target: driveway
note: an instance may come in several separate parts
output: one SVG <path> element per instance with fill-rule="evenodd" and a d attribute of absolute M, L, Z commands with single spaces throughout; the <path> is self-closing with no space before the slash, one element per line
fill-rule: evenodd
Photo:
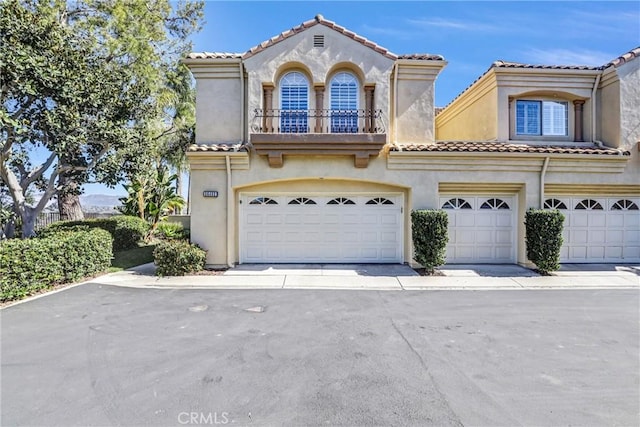
<path fill-rule="evenodd" d="M 430 276 L 419 276 L 410 266 L 395 264 L 243 264 L 216 275 L 197 275 L 181 277 L 159 277 L 155 275 L 155 266 L 151 263 L 128 270 L 99 277 L 92 282 L 123 286 L 186 289 L 336 289 L 403 290 L 466 289 L 538 289 L 542 288 L 595 289 L 609 289 L 640 288 L 640 266 L 605 264 L 587 268 L 582 265 L 570 265 L 551 276 L 540 276 L 532 270 L 514 264 L 494 265 L 446 265 L 438 269 L 440 275 Z"/>
<path fill-rule="evenodd" d="M 90 283 L 2 310 L 1 425 L 48 425 L 52 426 L 233 424 L 238 425 L 540 425 L 637 425 L 640 409 L 639 290 L 406 291 L 402 292 L 265 289 L 246 290 L 142 289 Z"/>

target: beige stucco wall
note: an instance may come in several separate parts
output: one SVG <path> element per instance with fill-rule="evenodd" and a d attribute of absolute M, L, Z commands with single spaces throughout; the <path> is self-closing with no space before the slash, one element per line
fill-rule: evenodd
<path fill-rule="evenodd" d="M 242 121 L 245 114 L 242 93 L 243 86 L 239 59 L 229 60 L 210 59 L 206 60 L 185 60 L 196 79 L 196 143 L 201 144 L 213 143 L 238 142 L 243 140 Z"/>
<path fill-rule="evenodd" d="M 400 143 L 429 143 L 435 140 L 434 82 L 438 74 L 444 65 L 443 61 L 430 61 L 398 60 L 396 64 L 398 69 L 394 76 L 397 80 L 396 88 L 397 92 L 394 96 L 397 104 L 397 111 L 394 115 L 394 130 L 391 140 Z"/>
<path fill-rule="evenodd" d="M 598 71 L 594 70 L 559 70 L 507 68 L 492 68 L 466 91 L 448 105 L 436 118 L 436 139 L 447 140 L 503 141 L 518 140 L 536 142 L 572 142 L 574 138 L 574 100 L 584 100 L 583 113 L 583 141 L 591 141 L 591 95 Z M 569 135 L 565 137 L 517 137 L 512 127 L 514 110 L 513 105 L 515 99 L 550 99 L 568 102 Z"/>
<path fill-rule="evenodd" d="M 620 110 L 621 122 L 620 126 L 621 140 L 621 148 L 627 150 L 638 149 L 637 145 L 640 140 L 640 58 L 637 57 L 632 60 L 619 66 L 617 70 L 620 82 Z"/>
<path fill-rule="evenodd" d="M 341 71 L 352 71 L 359 81 L 360 91 L 359 108 L 364 108 L 364 84 L 375 83 L 375 108 L 383 110 L 388 127 L 389 121 L 390 75 L 395 61 L 323 25 L 317 25 L 307 30 L 286 39 L 244 60 L 244 65 L 248 80 L 247 107 L 251 113 L 256 108 L 263 108 L 262 84 L 267 82 L 276 85 L 273 95 L 273 108 L 280 108 L 280 103 L 278 86 L 281 78 L 288 71 L 299 71 L 306 75 L 309 80 L 309 108 L 314 109 L 316 105 L 315 94 L 313 84 L 321 83 L 325 85 L 324 108 L 328 109 L 330 104 L 329 83 L 335 73 Z M 313 35 L 324 35 L 325 48 L 313 48 Z M 251 126 L 253 119 L 250 115 L 247 127 Z"/>
<path fill-rule="evenodd" d="M 456 100 L 445 110 L 436 117 L 436 140 L 472 140 L 489 141 L 497 139 L 498 119 L 498 96 L 494 76 L 486 76 L 479 84 L 478 89 L 468 96 L 462 95 L 464 99 Z"/>
<path fill-rule="evenodd" d="M 601 141 L 609 146 L 615 147 L 619 147 L 620 143 L 620 83 L 615 69 L 612 68 L 605 71 L 603 74 L 600 86 L 597 95 L 597 122 L 596 139 Z"/>
<path fill-rule="evenodd" d="M 322 25 L 318 25 L 284 40 L 244 60 L 195 60 L 192 69 L 197 80 L 197 143 L 246 141 L 252 130 L 252 117 L 245 114 L 263 106 L 263 83 L 275 84 L 273 108 L 279 108 L 278 80 L 289 70 L 299 70 L 309 78 L 309 108 L 316 108 L 314 84 L 325 84 L 324 109 L 330 106 L 329 81 L 336 72 L 350 69 L 360 80 L 360 108 L 364 108 L 362 84 L 375 84 L 375 107 L 384 111 L 388 142 L 425 143 L 436 139 L 487 140 L 510 141 L 510 102 L 519 97 L 538 97 L 567 100 L 570 107 L 570 139 L 573 134 L 573 99 L 585 100 L 583 134 L 586 141 L 591 141 L 591 95 L 597 72 L 590 70 L 569 73 L 545 70 L 493 69 L 434 119 L 434 81 L 444 62 L 393 60 Z M 517 199 L 517 261 L 525 265 L 524 214 L 527 208 L 541 206 L 541 175 L 545 155 L 501 155 L 490 153 L 383 153 L 364 168 L 355 168 L 353 156 L 317 156 L 285 155 L 283 168 L 272 168 L 264 155 L 234 153 L 227 172 L 224 152 L 191 154 L 191 239 L 208 251 L 207 264 L 221 266 L 239 262 L 239 195 L 244 192 L 365 192 L 370 193 L 399 192 L 404 195 L 404 262 L 412 263 L 410 216 L 411 209 L 439 208 L 439 184 L 459 182 L 460 194 L 494 195 L 507 194 Z M 605 189 L 623 185 L 637 185 L 640 181 L 640 158 L 633 141 L 639 137 L 638 66 L 636 61 L 621 70 L 619 86 L 603 84 L 598 96 L 601 103 L 599 121 L 603 140 L 619 141 L 633 151 L 630 158 L 607 156 L 551 156 L 545 178 L 546 184 L 593 185 Z M 325 48 L 313 48 L 313 35 L 325 35 Z M 604 108 L 619 99 L 624 92 L 620 114 L 613 108 Z M 204 190 L 217 190 L 218 198 L 203 198 Z M 246 72 L 240 76 L 240 62 Z"/>
<path fill-rule="evenodd" d="M 415 209 L 439 208 L 439 183 L 461 183 L 459 194 L 496 195 L 505 194 L 517 197 L 518 211 L 517 262 L 526 264 L 524 241 L 524 213 L 528 207 L 539 207 L 541 202 L 540 181 L 544 156 L 520 156 L 478 155 L 472 159 L 467 156 L 452 156 L 442 162 L 443 157 L 425 153 L 391 153 L 389 158 L 385 153 L 371 161 L 368 168 L 361 169 L 353 167 L 353 159 L 349 156 L 287 156 L 282 168 L 274 169 L 269 166 L 265 156 L 250 155 L 250 169 L 231 167 L 231 193 L 227 193 L 227 174 L 224 167 L 215 166 L 212 171 L 201 165 L 192 171 L 191 195 L 192 219 L 192 240 L 208 250 L 207 264 L 221 266 L 239 261 L 239 194 L 245 192 L 299 192 L 301 196 L 307 193 L 329 192 L 403 193 L 405 202 L 404 221 L 405 262 L 412 263 L 410 228 L 410 210 Z M 607 161 L 603 158 L 586 160 L 556 156 L 550 160 L 546 177 L 547 183 L 589 183 L 613 186 L 624 184 L 636 184 L 620 173 L 620 168 L 607 172 Z M 203 190 L 218 190 L 219 198 L 203 198 Z M 597 166 L 606 172 L 593 173 Z M 505 190 L 505 183 L 509 183 L 509 189 Z M 230 209 L 227 197 L 231 197 Z M 227 228 L 231 231 L 227 239 Z M 229 213 L 230 224 L 226 220 Z"/>

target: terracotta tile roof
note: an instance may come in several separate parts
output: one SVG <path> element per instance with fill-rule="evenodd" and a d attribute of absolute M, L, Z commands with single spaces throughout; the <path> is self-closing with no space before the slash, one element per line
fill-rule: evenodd
<path fill-rule="evenodd" d="M 235 152 L 248 151 L 248 145 L 244 143 L 219 143 L 215 144 L 192 144 L 187 148 L 187 152 Z"/>
<path fill-rule="evenodd" d="M 608 63 L 601 67 L 604 69 L 612 66 L 616 68 L 623 64 L 632 60 L 635 58 L 640 57 L 640 46 L 633 49 L 614 59 Z"/>
<path fill-rule="evenodd" d="M 445 109 L 477 83 L 482 78 L 494 68 L 511 68 L 534 69 L 568 70 L 587 70 L 594 71 L 603 70 L 611 66 L 617 67 L 637 57 L 640 57 L 640 47 L 637 47 L 604 65 L 595 67 L 593 66 L 569 65 L 540 65 L 511 62 L 500 60 L 494 61 L 490 67 L 454 98 L 442 109 Z"/>
<path fill-rule="evenodd" d="M 386 49 L 367 39 L 339 25 L 332 21 L 327 20 L 321 15 L 317 15 L 314 19 L 303 22 L 303 23 L 267 40 L 252 48 L 243 55 L 245 59 L 250 57 L 273 45 L 316 25 L 323 25 L 336 31 L 364 45 L 393 60 L 397 59 L 397 55 L 390 52 Z"/>
<path fill-rule="evenodd" d="M 414 60 L 444 60 L 444 57 L 442 55 L 430 54 L 425 53 L 423 54 L 405 54 L 397 56 L 397 59 Z"/>
<path fill-rule="evenodd" d="M 243 54 L 239 53 L 215 52 L 197 52 L 193 53 L 187 54 L 187 58 L 192 59 L 241 59 Z"/>
<path fill-rule="evenodd" d="M 602 148 L 586 143 L 584 147 L 570 146 L 554 146 L 550 145 L 546 146 L 498 142 L 470 141 L 439 141 L 429 144 L 417 144 L 397 145 L 392 147 L 390 151 L 451 152 L 470 152 L 523 153 L 562 154 L 584 154 L 607 155 L 618 155 L 631 156 L 629 151 L 622 152 L 616 149 L 606 147 Z"/>
<path fill-rule="evenodd" d="M 526 64 L 514 62 L 509 62 L 501 60 L 493 62 L 491 68 L 518 68 L 541 69 L 553 69 L 582 70 L 598 70 L 602 67 L 585 66 L 579 65 L 548 65 Z"/>
<path fill-rule="evenodd" d="M 427 54 L 408 54 L 399 56 L 391 52 L 385 48 L 339 25 L 332 21 L 327 20 L 322 15 L 318 15 L 313 19 L 309 20 L 253 47 L 244 53 L 211 52 L 191 53 L 186 58 L 193 59 L 222 59 L 241 58 L 246 59 L 274 45 L 316 25 L 323 25 L 336 31 L 370 48 L 392 60 L 400 59 L 419 60 L 445 60 L 441 55 Z"/>

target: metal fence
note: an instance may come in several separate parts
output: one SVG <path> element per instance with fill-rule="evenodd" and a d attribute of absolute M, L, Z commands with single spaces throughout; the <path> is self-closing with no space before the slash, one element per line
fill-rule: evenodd
<path fill-rule="evenodd" d="M 67 218 L 61 218 L 60 212 L 44 212 L 39 214 L 36 220 L 35 228 L 38 229 L 45 227 L 53 223 L 65 220 Z M 85 219 L 100 218 L 108 218 L 120 214 L 116 212 L 112 213 L 106 212 L 85 212 L 84 215 Z"/>

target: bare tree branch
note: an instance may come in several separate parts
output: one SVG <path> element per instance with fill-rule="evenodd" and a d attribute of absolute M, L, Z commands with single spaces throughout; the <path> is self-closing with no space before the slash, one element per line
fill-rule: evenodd
<path fill-rule="evenodd" d="M 20 186 L 24 189 L 28 188 L 28 186 L 43 176 L 44 172 L 50 167 L 55 159 L 56 159 L 57 155 L 56 153 L 52 153 L 46 161 L 38 167 L 34 169 L 26 176 L 20 181 Z"/>

